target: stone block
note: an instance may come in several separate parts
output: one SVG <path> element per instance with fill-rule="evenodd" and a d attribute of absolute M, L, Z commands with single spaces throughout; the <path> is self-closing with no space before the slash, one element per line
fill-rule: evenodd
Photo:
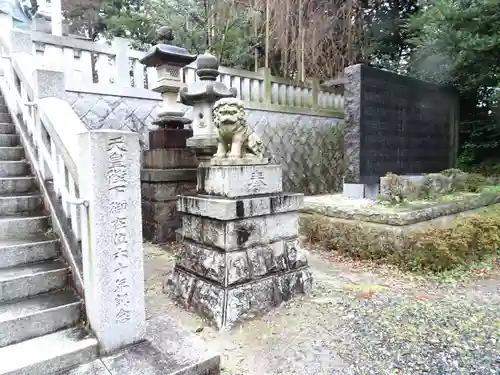
<path fill-rule="evenodd" d="M 230 220 L 239 219 L 247 217 L 267 215 L 298 210 L 302 208 L 304 196 L 298 193 L 284 193 L 282 194 L 262 197 L 258 197 L 237 199 L 224 199 L 200 196 L 179 196 L 177 203 L 177 208 L 179 212 L 195 215 L 200 215 L 220 220 Z"/>
<path fill-rule="evenodd" d="M 262 278 L 252 282 L 233 286 L 227 289 L 200 278 L 179 268 L 175 268 L 165 287 L 165 292 L 172 292 L 175 298 L 188 308 L 195 311 L 218 329 L 229 329 L 246 319 L 263 314 L 298 294 L 309 294 L 312 287 L 312 275 L 308 268 L 303 268 Z"/>
<path fill-rule="evenodd" d="M 343 186 L 343 191 L 342 193 L 345 197 L 357 199 L 362 199 L 364 198 L 365 190 L 365 184 L 345 183 L 344 181 Z"/>
<path fill-rule="evenodd" d="M 212 246 L 228 251 L 238 250 L 260 244 L 265 244 L 282 239 L 295 238 L 298 232 L 298 212 L 289 212 L 278 214 L 254 217 L 226 222 L 214 219 L 191 215 L 182 215 L 182 227 L 181 234 L 183 238 L 187 238 L 200 243 Z"/>
<path fill-rule="evenodd" d="M 181 267 L 203 277 L 219 283 L 221 285 L 225 285 L 226 273 L 226 257 L 224 252 L 215 249 L 202 246 L 192 242 L 183 241 L 176 255 L 176 266 Z M 245 252 L 242 252 L 245 258 L 246 256 Z"/>
<path fill-rule="evenodd" d="M 147 182 L 141 182 L 141 193 L 143 201 L 163 201 L 176 200 L 178 195 L 188 194 L 195 194 L 196 190 L 196 182 L 178 182 L 174 181 L 172 182 L 153 182 L 155 183 Z"/>
<path fill-rule="evenodd" d="M 192 129 L 175 129 L 161 128 L 149 132 L 149 148 L 152 149 L 184 148 L 186 147 L 186 140 L 192 136 Z"/>
<path fill-rule="evenodd" d="M 264 276 L 302 267 L 307 266 L 307 260 L 296 239 L 277 241 L 269 244 L 257 246 L 242 250 L 225 253 L 219 249 L 189 241 L 183 241 L 176 255 L 176 266 L 216 283 L 225 287 L 262 278 Z"/>
<path fill-rule="evenodd" d="M 161 169 L 184 168 L 197 168 L 197 163 L 196 158 L 192 151 L 188 149 L 176 148 L 172 148 L 168 149 L 156 149 L 148 150 L 143 152 L 143 169 Z"/>
<path fill-rule="evenodd" d="M 197 193 L 233 198 L 265 194 L 276 194 L 282 192 L 282 169 L 280 165 L 251 165 L 247 166 L 201 166 L 198 168 L 197 183 Z"/>
<path fill-rule="evenodd" d="M 142 210 L 142 214 L 143 220 L 160 223 L 168 221 L 176 220 L 180 225 L 180 220 L 177 214 L 176 203 L 173 199 L 172 201 L 160 202 L 141 201 Z"/>
<path fill-rule="evenodd" d="M 196 168 L 182 168 L 178 169 L 141 169 L 141 182 L 170 182 L 189 181 L 196 181 L 197 172 Z"/>
<path fill-rule="evenodd" d="M 379 184 L 367 184 L 365 185 L 364 198 L 372 200 L 377 200 L 379 196 L 379 190 L 380 192 Z"/>
<path fill-rule="evenodd" d="M 143 236 L 144 240 L 149 241 L 154 244 L 163 244 L 168 242 L 172 242 L 177 240 L 177 235 L 176 231 L 181 227 L 180 220 L 175 220 L 163 222 L 151 222 L 142 220 L 143 232 Z"/>
<path fill-rule="evenodd" d="M 80 179 L 80 194 L 89 201 L 88 213 L 89 245 L 93 252 L 83 252 L 85 295 L 85 305 L 89 322 L 99 341 L 102 351 L 106 353 L 143 340 L 145 333 L 145 314 L 143 257 L 141 217 L 140 174 L 140 147 L 137 134 L 129 132 L 107 131 L 92 131 L 78 135 L 79 151 L 78 169 L 82 172 Z"/>

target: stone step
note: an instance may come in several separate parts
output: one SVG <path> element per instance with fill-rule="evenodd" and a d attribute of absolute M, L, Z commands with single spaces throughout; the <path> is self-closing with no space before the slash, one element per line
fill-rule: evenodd
<path fill-rule="evenodd" d="M 21 213 L 27 213 L 40 211 L 42 203 L 42 196 L 38 193 L 23 193 L 21 194 L 14 194 L 4 195 L 0 194 L 0 215 L 3 216 L 17 215 Z"/>
<path fill-rule="evenodd" d="M 55 259 L 59 254 L 59 241 L 54 239 L 39 235 L 39 236 L 30 237 L 19 239 L 10 239 L 0 240 L 0 269 L 3 268 L 38 262 Z"/>
<path fill-rule="evenodd" d="M 8 109 L 6 105 L 4 104 L 0 104 L 0 112 L 4 113 L 8 113 Z"/>
<path fill-rule="evenodd" d="M 13 147 L 0 147 L 0 161 L 19 161 L 23 159 L 25 155 L 23 146 L 15 146 Z"/>
<path fill-rule="evenodd" d="M 63 288 L 66 284 L 69 274 L 69 268 L 61 262 L 56 260 L 39 263 L 23 265 L 8 268 L 0 269 L 0 302 L 8 301 L 33 296 Z"/>
<path fill-rule="evenodd" d="M 5 100 L 1 94 L 0 97 L 0 105 L 2 106 L 6 106 L 6 104 Z"/>
<path fill-rule="evenodd" d="M 0 112 L 0 122 L 11 122 L 11 118 L 9 113 L 7 112 Z"/>
<path fill-rule="evenodd" d="M 87 334 L 84 330 L 75 327 L 21 342 L 0 349 L 0 375 L 42 375 L 53 374 L 92 360 L 96 358 L 98 354 L 98 343 L 95 338 Z"/>
<path fill-rule="evenodd" d="M 22 193 L 34 191 L 36 189 L 35 178 L 32 176 L 21 176 L 17 177 L 14 176 L 10 177 L 0 177 L 0 194 Z"/>
<path fill-rule="evenodd" d="M 80 318 L 81 301 L 71 291 L 57 291 L 25 299 L 4 303 L 0 303 L 0 330 L 3 334 L 0 337 L 0 347 L 6 346 L 39 336 L 54 332 L 58 330 L 70 327 L 76 324 Z"/>
<path fill-rule="evenodd" d="M 17 146 L 20 144 L 19 135 L 15 134 L 0 134 L 0 147 L 8 147 Z"/>
<path fill-rule="evenodd" d="M 0 133 L 3 134 L 15 134 L 15 125 L 12 123 L 4 123 L 0 122 Z"/>
<path fill-rule="evenodd" d="M 0 240 L 7 239 L 21 239 L 27 237 L 25 236 L 40 235 L 46 233 L 49 227 L 48 216 L 20 216 L 8 216 L 0 217 Z"/>
<path fill-rule="evenodd" d="M 14 177 L 27 176 L 30 172 L 30 168 L 28 163 L 24 161 L 0 161 L 0 177 Z"/>

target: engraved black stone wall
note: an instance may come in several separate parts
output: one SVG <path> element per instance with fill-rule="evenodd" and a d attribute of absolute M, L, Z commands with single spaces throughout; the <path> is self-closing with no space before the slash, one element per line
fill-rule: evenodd
<path fill-rule="evenodd" d="M 378 183 L 380 177 L 389 172 L 400 174 L 416 174 L 436 172 L 453 166 L 455 161 L 456 133 L 458 102 L 458 95 L 452 88 L 436 85 L 363 65 L 346 68 L 348 81 L 345 93 L 354 97 L 346 98 L 346 120 L 349 132 L 357 135 L 359 144 L 353 150 L 349 150 L 350 144 L 346 142 L 346 155 L 352 155 L 347 162 L 352 182 L 371 184 Z M 355 110 L 348 108 L 350 103 L 354 103 Z M 349 89 L 349 78 L 354 82 Z"/>

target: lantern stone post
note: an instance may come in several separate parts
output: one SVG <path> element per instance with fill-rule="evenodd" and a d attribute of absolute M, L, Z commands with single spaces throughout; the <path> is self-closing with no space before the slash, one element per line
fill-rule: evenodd
<path fill-rule="evenodd" d="M 181 194 L 187 194 L 196 188 L 196 168 L 198 163 L 193 152 L 186 147 L 186 139 L 192 135 L 192 130 L 185 127 L 191 123 L 190 119 L 184 116 L 184 109 L 177 99 L 182 82 L 181 77 L 181 68 L 196 60 L 196 56 L 190 55 L 186 49 L 169 44 L 174 36 L 170 28 L 163 27 L 158 30 L 158 44 L 152 47 L 140 62 L 147 66 L 156 68 L 158 77 L 157 85 L 152 90 L 161 93 L 163 103 L 153 123 L 160 128 L 149 131 L 149 149 L 144 151 L 142 156 L 143 162 L 141 174 L 143 231 L 144 238 L 153 243 L 157 244 L 175 240 L 176 232 L 180 225 L 176 209 L 176 195 Z"/>
<path fill-rule="evenodd" d="M 212 109 L 215 102 L 220 99 L 225 98 L 236 97 L 237 93 L 236 89 L 227 87 L 224 83 L 217 81 L 219 64 L 216 57 L 206 52 L 202 55 L 198 56 L 196 73 L 199 78 L 196 82 L 187 85 L 181 89 L 180 96 L 182 103 L 193 107 L 193 120 L 192 124 L 193 136 L 187 140 L 187 146 L 193 149 L 200 163 L 207 163 L 215 153 L 217 146 L 217 135 L 215 127 L 213 126 Z"/>

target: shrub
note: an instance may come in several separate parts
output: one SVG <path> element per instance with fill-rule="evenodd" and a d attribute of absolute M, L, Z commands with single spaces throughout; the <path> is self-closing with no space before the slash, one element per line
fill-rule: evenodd
<path fill-rule="evenodd" d="M 334 219 L 318 215 L 301 215 L 301 231 L 313 242 L 320 242 L 328 250 L 337 251 L 355 258 L 394 264 L 403 269 L 417 271 L 440 272 L 471 264 L 473 262 L 484 260 L 489 256 L 494 256 L 500 247 L 500 204 L 484 209 L 478 214 L 460 216 L 456 218 L 448 225 L 441 228 L 429 227 L 411 230 L 402 230 L 392 226 L 376 225 L 362 222 Z"/>

